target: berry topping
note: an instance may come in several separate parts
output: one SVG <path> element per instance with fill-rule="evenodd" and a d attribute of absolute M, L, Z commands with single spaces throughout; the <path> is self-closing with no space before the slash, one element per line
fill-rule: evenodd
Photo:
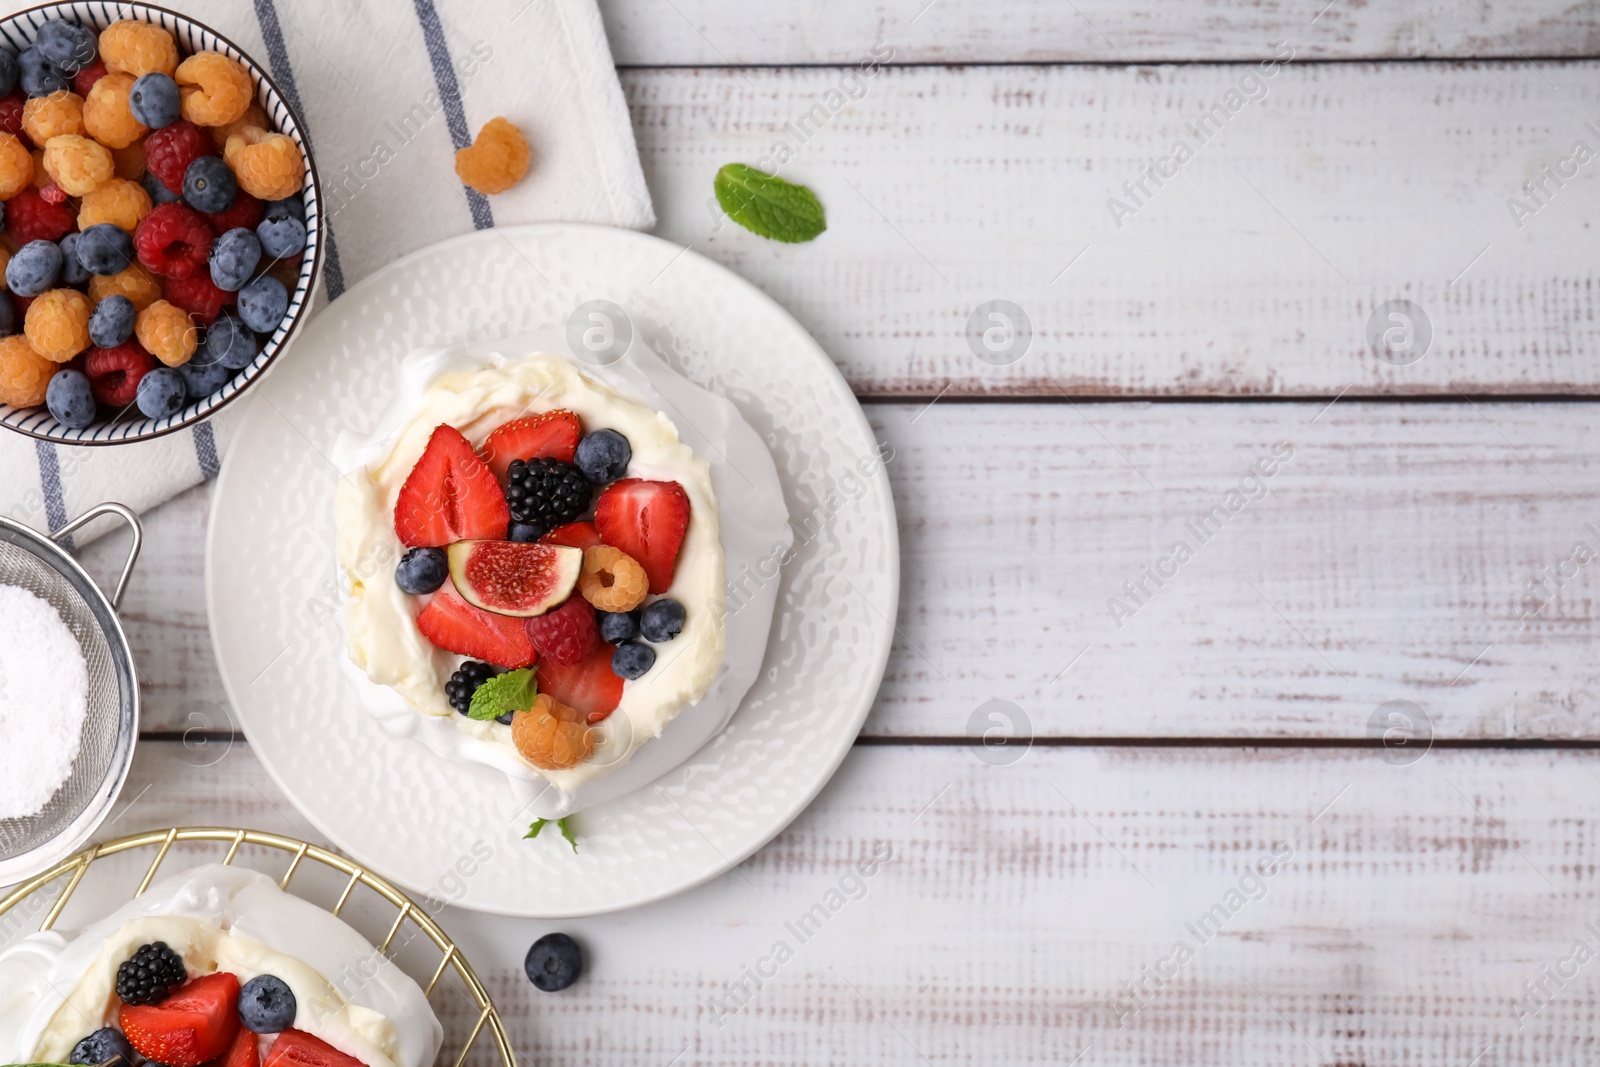
<path fill-rule="evenodd" d="M 434 430 L 424 451 L 399 492 L 395 510 L 395 530 L 403 544 L 413 547 L 442 547 L 463 539 L 494 539 L 503 536 L 511 519 L 505 498 L 492 474 L 460 431 L 443 424 Z"/>
<path fill-rule="evenodd" d="M 146 418 L 161 419 L 175 415 L 185 407 L 187 396 L 187 384 L 177 370 L 164 366 L 155 368 L 144 375 L 138 384 L 135 398 L 138 409 Z"/>
<path fill-rule="evenodd" d="M 597 623 L 601 640 L 616 646 L 639 637 L 639 625 L 638 612 L 615 612 L 597 611 Z"/>
<path fill-rule="evenodd" d="M 626 437 L 615 430 L 601 429 L 585 436 L 578 445 L 574 461 L 576 465 L 589 481 L 597 485 L 607 485 L 623 477 L 631 458 L 631 446 Z"/>
<path fill-rule="evenodd" d="M 574 710 L 590 725 L 600 722 L 618 706 L 623 695 L 624 681 L 613 672 L 611 664 L 615 649 L 601 642 L 580 664 L 568 665 L 541 660 L 537 672 L 539 691 Z"/>
<path fill-rule="evenodd" d="M 560 991 L 573 985 L 582 974 L 584 963 L 581 949 L 570 936 L 560 933 L 552 933 L 540 938 L 532 945 L 525 959 L 525 971 L 530 981 L 539 989 L 546 992 Z"/>
<path fill-rule="evenodd" d="M 239 1028 L 237 1007 L 240 985 L 235 975 L 223 972 L 199 978 L 171 994 L 158 1005 L 122 1006 L 119 1017 L 121 1028 L 136 1051 L 147 1059 L 173 1067 L 197 1067 L 221 1055 L 230 1048 Z"/>
<path fill-rule="evenodd" d="M 170 990 L 183 985 L 187 980 L 188 976 L 181 957 L 164 942 L 154 942 L 140 947 L 131 958 L 118 967 L 115 991 L 124 1004 L 135 1005 L 151 1004 L 165 999 Z"/>
<path fill-rule="evenodd" d="M 617 646 L 611 661 L 612 671 L 624 679 L 631 680 L 639 678 L 649 671 L 656 661 L 656 654 L 650 646 L 637 642 L 627 642 Z"/>
<path fill-rule="evenodd" d="M 576 414 L 566 410 L 555 410 L 515 419 L 500 426 L 489 435 L 483 446 L 483 457 L 498 478 L 505 481 L 513 461 L 540 458 L 552 458 L 571 463 L 581 437 L 581 424 Z"/>
<path fill-rule="evenodd" d="M 323 1041 L 307 1033 L 292 1028 L 280 1034 L 269 1049 L 261 1067 L 363 1067 L 362 1062 L 334 1048 Z"/>
<path fill-rule="evenodd" d="M 89 379 L 96 399 L 107 408 L 116 411 L 135 403 L 140 382 L 144 376 L 157 367 L 157 361 L 135 342 L 129 341 L 113 347 L 99 347 L 91 349 L 85 357 L 84 370 Z"/>
<path fill-rule="evenodd" d="M 527 618 L 542 615 L 560 604 L 571 595 L 583 565 L 583 555 L 579 550 L 540 543 L 521 543 L 497 540 L 465 540 L 452 543 L 447 550 L 452 583 L 461 596 L 475 606 L 497 614 Z"/>
<path fill-rule="evenodd" d="M 245 983 L 238 998 L 238 1012 L 243 1026 L 257 1034 L 278 1033 L 292 1028 L 296 1018 L 297 1004 L 294 994 L 284 981 L 274 975 L 261 975 Z"/>
<path fill-rule="evenodd" d="M 596 740 L 596 732 L 585 722 L 582 714 L 545 693 L 540 693 L 535 699 L 533 709 L 514 714 L 512 725 L 513 742 L 520 755 L 535 766 L 547 770 L 567 769 L 584 761 L 592 753 Z"/>
<path fill-rule="evenodd" d="M 487 663 L 469 660 L 454 672 L 445 686 L 445 692 L 451 707 L 461 715 L 468 715 L 473 695 L 488 679 L 500 673 L 497 668 Z"/>
<path fill-rule="evenodd" d="M 530 666 L 536 658 L 536 652 L 528 636 L 522 619 L 486 612 L 467 603 L 451 585 L 445 585 L 435 594 L 415 620 L 420 633 L 436 647 L 509 669 Z"/>
<path fill-rule="evenodd" d="M 448 558 L 444 550 L 434 547 L 411 548 L 401 557 L 395 572 L 396 583 L 403 592 L 412 595 L 426 595 L 437 591 L 449 576 Z"/>
<path fill-rule="evenodd" d="M 640 614 L 640 632 L 646 640 L 655 643 L 664 643 L 672 640 L 682 631 L 686 616 L 685 609 L 678 601 L 668 598 L 662 598 L 651 603 L 644 607 Z"/>
<path fill-rule="evenodd" d="M 197 210 L 209 214 L 226 212 L 232 207 L 238 192 L 237 182 L 231 170 L 226 163 L 214 156 L 203 156 L 193 161 L 186 170 L 183 185 L 184 199 Z"/>
<path fill-rule="evenodd" d="M 595 523 L 605 543 L 622 550 L 641 564 L 649 576 L 650 593 L 665 593 L 672 584 L 678 554 L 690 520 L 691 502 L 679 483 L 636 479 L 625 479 L 613 484 L 602 493 L 596 505 Z"/>
<path fill-rule="evenodd" d="M 145 141 L 146 164 L 149 170 L 171 193 L 181 193 L 185 175 L 189 166 L 198 158 L 217 155 L 216 150 L 209 136 L 197 126 L 187 121 L 180 120 L 150 134 Z"/>
<path fill-rule="evenodd" d="M 547 543 L 583 549 L 594 547 L 603 543 L 593 523 L 584 521 L 565 524 L 545 534 L 542 539 Z"/>
<path fill-rule="evenodd" d="M 600 642 L 594 609 L 581 597 L 574 596 L 543 616 L 527 619 L 527 630 L 543 664 L 553 662 L 569 666 L 577 665 L 589 656 Z"/>
<path fill-rule="evenodd" d="M 514 520 L 550 529 L 572 522 L 588 511 L 592 497 L 592 486 L 573 464 L 554 458 L 536 458 L 529 460 L 515 459 L 511 461 L 507 475 L 506 499 Z"/>
<path fill-rule="evenodd" d="M 134 1067 L 135 1055 L 131 1045 L 123 1034 L 113 1027 L 105 1027 L 87 1036 L 75 1045 L 68 1059 L 69 1064 L 91 1067 Z"/>
<path fill-rule="evenodd" d="M 166 285 L 166 298 L 169 303 L 186 311 L 194 321 L 209 326 L 217 317 L 223 308 L 235 302 L 235 294 L 216 285 L 208 271 L 200 271 L 187 278 L 168 278 Z"/>
<path fill-rule="evenodd" d="M 157 206 L 139 224 L 134 237 L 139 262 L 156 274 L 179 278 L 185 278 L 206 267 L 213 235 L 204 218 L 187 206 L 176 202 Z"/>
<path fill-rule="evenodd" d="M 281 323 L 287 311 L 288 295 L 287 289 L 281 281 L 269 275 L 261 275 L 239 290 L 238 301 L 239 315 L 245 325 L 258 332 L 270 333 L 276 330 Z"/>
<path fill-rule="evenodd" d="M 135 257 L 133 241 L 128 231 L 119 226 L 109 223 L 99 223 L 89 227 L 82 232 L 76 245 L 77 257 L 82 267 L 89 273 L 105 276 L 119 274 L 134 262 Z"/>
<path fill-rule="evenodd" d="M 140 76 L 132 83 L 129 99 L 129 105 L 134 118 L 151 129 L 162 129 L 177 121 L 181 114 L 181 99 L 178 86 L 172 78 L 157 71 Z"/>
<path fill-rule="evenodd" d="M 619 549 L 604 545 L 585 549 L 583 572 L 578 580 L 581 595 L 598 610 L 608 612 L 630 612 L 642 604 L 649 590 L 648 577 L 642 565 Z"/>
<path fill-rule="evenodd" d="M 25 188 L 6 201 L 6 217 L 7 229 L 16 243 L 25 244 L 38 240 L 54 242 L 59 240 L 74 228 L 74 212 L 63 203 L 49 203 L 36 190 Z"/>
<path fill-rule="evenodd" d="M 532 153 L 526 138 L 516 126 L 504 118 L 496 117 L 484 125 L 474 143 L 457 151 L 455 165 L 457 173 L 464 183 L 482 193 L 494 194 L 506 191 L 525 176 L 531 164 Z"/>
<path fill-rule="evenodd" d="M 96 405 L 89 379 L 82 372 L 72 369 L 63 369 L 51 378 L 47 387 L 46 404 L 52 416 L 63 425 L 72 429 L 86 428 L 96 420 Z"/>

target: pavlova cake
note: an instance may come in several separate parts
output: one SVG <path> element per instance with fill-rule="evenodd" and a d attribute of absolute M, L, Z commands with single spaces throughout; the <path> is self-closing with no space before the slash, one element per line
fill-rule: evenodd
<path fill-rule="evenodd" d="M 103 920 L 73 934 L 31 933 L 0 954 L 0 1062 L 138 1066 L 145 1062 L 186 1067 L 430 1067 L 442 1041 L 442 1028 L 420 987 L 350 927 L 327 911 L 282 891 L 271 879 L 250 870 L 211 864 L 157 884 Z"/>
<path fill-rule="evenodd" d="M 345 471 L 336 496 L 339 559 L 348 583 L 347 644 L 367 709 L 398 732 L 413 734 L 448 757 L 494 766 L 511 776 L 536 814 L 554 817 L 639 787 L 689 756 L 726 724 L 760 669 L 775 600 L 777 567 L 792 541 L 775 466 L 762 441 L 728 401 L 689 383 L 637 342 L 622 363 L 600 368 L 542 350 L 525 338 L 478 351 L 423 349 L 406 360 L 393 416 L 375 431 L 342 441 L 336 460 Z M 695 709 L 692 723 L 647 749 L 687 709 Z M 769 577 L 750 580 L 765 559 Z"/>

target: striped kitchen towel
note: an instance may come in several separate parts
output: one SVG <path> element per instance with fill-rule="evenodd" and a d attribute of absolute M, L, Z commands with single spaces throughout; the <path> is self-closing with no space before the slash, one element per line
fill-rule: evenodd
<path fill-rule="evenodd" d="M 164 0 L 232 40 L 266 68 L 304 121 L 324 186 L 330 241 L 320 300 L 335 299 L 350 285 L 403 254 L 475 228 L 543 221 L 589 222 L 644 230 L 654 226 L 654 215 L 596 0 L 251 0 Z M 200 426 L 143 444 L 94 448 L 57 446 L 0 429 L 0 512 L 38 528 L 54 530 L 89 506 L 110 498 L 142 511 L 215 474 L 232 426 L 249 402 L 247 397 Z M 536 156 L 530 176 L 509 192 L 489 198 L 465 188 L 454 174 L 454 153 L 494 116 L 507 116 L 528 135 Z M 0 0 L 0 11 L 21 10 L 33 0 Z"/>

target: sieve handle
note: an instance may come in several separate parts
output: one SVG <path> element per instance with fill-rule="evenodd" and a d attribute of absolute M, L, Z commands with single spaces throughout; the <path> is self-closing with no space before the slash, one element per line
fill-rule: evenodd
<path fill-rule="evenodd" d="M 92 507 L 51 535 L 51 539 L 59 543 L 72 533 L 94 519 L 103 515 L 113 514 L 121 518 L 132 530 L 132 544 L 110 601 L 112 609 L 118 609 L 135 563 L 141 550 L 143 535 L 142 526 L 136 514 L 121 503 L 107 502 Z"/>

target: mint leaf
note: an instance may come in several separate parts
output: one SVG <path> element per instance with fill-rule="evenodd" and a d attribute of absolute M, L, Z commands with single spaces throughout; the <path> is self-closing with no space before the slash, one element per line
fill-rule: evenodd
<path fill-rule="evenodd" d="M 474 692 L 469 707 L 469 718 L 478 721 L 488 721 L 510 712 L 531 710 L 538 692 L 533 669 L 522 668 L 488 679 Z"/>
<path fill-rule="evenodd" d="M 793 184 L 777 176 L 767 174 L 743 164 L 731 163 L 720 169 L 714 183 L 715 194 L 720 205 L 735 222 L 761 236 L 787 243 L 809 242 L 826 230 L 824 211 L 816 196 L 805 186 Z"/>
<path fill-rule="evenodd" d="M 550 820 L 543 818 L 539 818 L 532 823 L 524 839 L 536 839 L 540 834 L 544 827 L 548 824 Z"/>
<path fill-rule="evenodd" d="M 576 834 L 570 823 L 570 816 L 555 821 L 563 837 L 570 845 L 575 854 L 578 850 Z M 536 839 L 551 820 L 540 818 L 532 824 L 524 839 Z"/>

